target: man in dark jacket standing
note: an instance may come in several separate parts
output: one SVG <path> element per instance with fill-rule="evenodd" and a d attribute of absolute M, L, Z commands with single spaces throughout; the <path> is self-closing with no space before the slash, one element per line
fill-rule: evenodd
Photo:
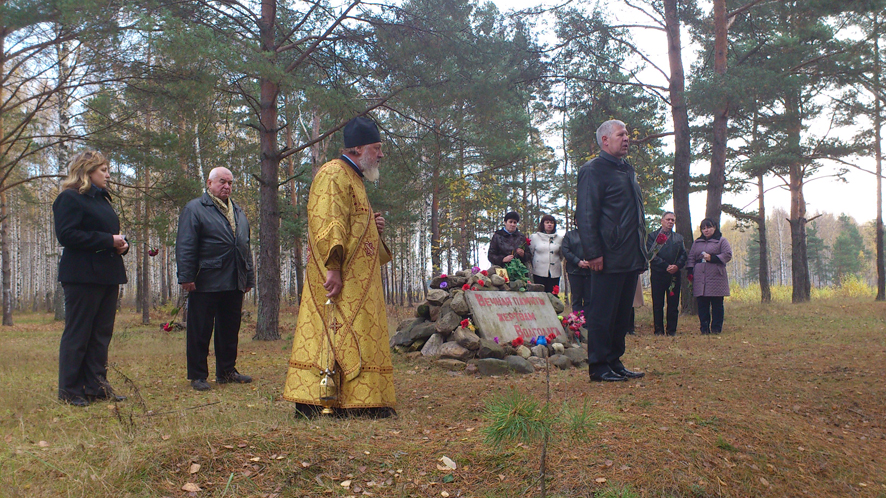
<path fill-rule="evenodd" d="M 589 374 L 592 381 L 624 381 L 630 378 L 639 378 L 646 374 L 627 370 L 620 359 L 625 351 L 625 336 L 631 325 L 631 311 L 639 273 L 647 268 L 644 213 L 640 189 L 634 168 L 625 161 L 629 148 L 629 136 L 624 123 L 615 119 L 603 123 L 596 132 L 597 142 L 601 150 L 599 156 L 581 167 L 578 177 L 577 213 L 576 219 L 586 261 L 590 263 L 592 274 L 588 284 L 589 303 L 585 311 L 588 333 Z"/>
<path fill-rule="evenodd" d="M 654 327 L 654 335 L 675 335 L 678 321 L 681 283 L 680 271 L 685 265 L 687 261 L 687 254 L 682 236 L 674 231 L 675 221 L 675 214 L 671 212 L 665 212 L 662 217 L 662 225 L 660 229 L 650 234 L 647 240 L 647 252 L 651 254 L 657 245 L 656 240 L 662 233 L 668 238 L 650 262 L 650 277 Z M 667 301 L 667 326 L 664 325 L 664 307 Z"/>
<path fill-rule="evenodd" d="M 241 208 L 230 199 L 233 180 L 232 172 L 219 166 L 210 172 L 206 190 L 202 197 L 190 201 L 181 212 L 176 243 L 177 276 L 183 290 L 188 292 L 187 343 L 187 374 L 193 388 L 199 391 L 209 390 L 207 359 L 210 339 L 215 327 L 216 383 L 249 383 L 253 378 L 239 373 L 235 368 L 243 297 L 254 285 L 254 270 L 250 244 L 250 231 L 247 219 Z"/>
<path fill-rule="evenodd" d="M 588 292 L 588 283 L 591 274 L 589 262 L 583 259 L 584 255 L 582 247 L 580 235 L 578 229 L 568 231 L 565 235 L 561 248 L 561 253 L 566 262 L 566 270 L 571 290 L 572 299 L 571 302 L 573 311 L 584 310 L 589 303 L 587 292 Z"/>

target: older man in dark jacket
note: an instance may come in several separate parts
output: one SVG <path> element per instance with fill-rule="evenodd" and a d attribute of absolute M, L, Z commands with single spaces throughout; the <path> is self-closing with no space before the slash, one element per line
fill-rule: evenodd
<path fill-rule="evenodd" d="M 676 334 L 679 311 L 681 280 L 680 270 L 687 264 L 687 254 L 682 236 L 674 231 L 675 217 L 674 212 L 665 212 L 662 216 L 662 225 L 660 229 L 650 234 L 647 240 L 647 251 L 651 253 L 658 249 L 650 263 L 650 276 L 654 331 L 655 335 L 667 335 L 672 336 Z M 666 239 L 664 244 L 659 245 L 656 241 L 662 233 Z M 667 305 L 667 325 L 665 329 L 664 312 L 665 301 Z"/>
<path fill-rule="evenodd" d="M 625 351 L 625 336 L 631 325 L 631 312 L 638 274 L 647 268 L 645 238 L 644 208 L 634 168 L 623 159 L 628 155 L 629 136 L 623 121 L 612 120 L 602 123 L 595 134 L 601 151 L 598 157 L 583 165 L 579 172 L 576 219 L 586 260 L 590 263 L 592 274 L 589 280 L 589 303 L 585 311 L 588 333 L 589 374 L 592 381 L 621 381 L 642 377 L 644 373 L 627 370 L 620 359 Z"/>
<path fill-rule="evenodd" d="M 250 231 L 247 219 L 241 208 L 230 199 L 233 177 L 228 169 L 219 166 L 210 172 L 206 190 L 202 197 L 190 201 L 181 212 L 176 244 L 177 276 L 183 290 L 188 292 L 187 343 L 187 372 L 193 388 L 199 391 L 209 390 L 207 358 L 210 340 L 215 327 L 216 383 L 250 383 L 252 378 L 235 370 L 243 297 L 254 285 L 254 270 L 250 244 Z"/>

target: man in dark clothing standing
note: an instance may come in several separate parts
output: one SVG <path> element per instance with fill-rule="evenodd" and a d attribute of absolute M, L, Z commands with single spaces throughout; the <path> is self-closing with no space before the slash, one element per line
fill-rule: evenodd
<path fill-rule="evenodd" d="M 494 233 L 489 246 L 487 258 L 492 265 L 504 267 L 515 257 L 522 261 L 524 265 L 528 267 L 529 255 L 526 236 L 521 233 L 517 227 L 520 218 L 517 213 L 512 211 L 507 213 L 504 218 L 504 227 L 498 230 Z"/>
<path fill-rule="evenodd" d="M 584 310 L 589 302 L 586 294 L 589 280 L 591 274 L 589 262 L 583 259 L 584 255 L 582 247 L 580 235 L 578 229 L 568 231 L 565 235 L 561 248 L 561 252 L 566 262 L 566 270 L 571 290 L 572 298 L 572 311 Z"/>
<path fill-rule="evenodd" d="M 675 214 L 671 212 L 665 212 L 662 217 L 662 225 L 660 229 L 650 234 L 647 240 L 647 252 L 654 252 L 659 235 L 664 234 L 667 238 L 666 242 L 662 245 L 650 262 L 650 277 L 654 327 L 654 335 L 675 335 L 678 321 L 681 283 L 680 271 L 685 265 L 687 261 L 687 254 L 682 236 L 674 231 L 675 219 Z M 664 326 L 664 307 L 667 301 L 667 327 Z"/>
<path fill-rule="evenodd" d="M 254 270 L 250 244 L 250 231 L 247 219 L 241 208 L 230 199 L 233 177 L 228 169 L 220 167 L 210 171 L 206 191 L 202 197 L 190 201 L 181 212 L 176 243 L 177 276 L 183 290 L 188 292 L 187 343 L 187 372 L 193 388 L 199 391 L 209 390 L 207 359 L 210 339 L 215 327 L 216 383 L 249 383 L 253 378 L 239 373 L 235 368 L 243 297 L 254 285 Z"/>
<path fill-rule="evenodd" d="M 634 168 L 625 161 L 629 148 L 629 136 L 624 123 L 615 119 L 603 123 L 596 132 L 597 142 L 601 150 L 599 156 L 582 166 L 579 173 L 576 218 L 585 258 L 589 262 L 592 273 L 588 283 L 589 302 L 585 311 L 588 333 L 589 374 L 592 381 L 624 381 L 630 378 L 639 378 L 646 374 L 627 370 L 620 359 L 625 351 L 625 336 L 630 327 L 632 306 L 638 275 L 647 268 L 646 256 L 644 210 L 639 186 Z"/>

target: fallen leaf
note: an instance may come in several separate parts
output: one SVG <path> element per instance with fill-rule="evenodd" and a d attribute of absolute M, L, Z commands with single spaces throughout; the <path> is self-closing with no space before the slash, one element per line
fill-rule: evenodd
<path fill-rule="evenodd" d="M 602 483 L 608 482 L 607 481 L 607 479 L 602 477 L 599 477 L 595 479 L 595 482 L 603 484 Z"/>
<path fill-rule="evenodd" d="M 46 441 L 45 441 L 42 440 L 37 443 L 37 447 L 38 446 L 42 448 L 45 448 L 50 446 L 50 444 Z"/>
<path fill-rule="evenodd" d="M 250 461 L 257 462 L 261 460 L 261 458 L 259 457 L 254 457 L 250 459 Z"/>
<path fill-rule="evenodd" d="M 362 473 L 366 472 L 367 468 L 366 466 L 359 466 L 358 469 L 359 472 Z"/>
<path fill-rule="evenodd" d="M 371 452 L 367 451 L 362 452 L 366 455 L 370 455 L 370 453 Z"/>
<path fill-rule="evenodd" d="M 441 494 L 442 497 L 446 498 L 450 496 L 448 492 L 444 491 L 442 491 Z"/>
<path fill-rule="evenodd" d="M 285 459 L 286 456 L 284 455 L 278 455 L 276 459 L 278 460 L 282 460 Z"/>
<path fill-rule="evenodd" d="M 613 465 L 613 461 L 611 460 L 605 460 L 603 466 L 607 468 L 612 467 Z"/>
<path fill-rule="evenodd" d="M 165 441 L 170 439 L 171 436 L 167 435 L 163 435 L 162 434 L 161 439 Z"/>
<path fill-rule="evenodd" d="M 351 480 L 342 481 L 340 485 L 345 488 L 349 488 L 351 485 L 352 481 Z"/>
<path fill-rule="evenodd" d="M 228 449 L 234 449 L 234 446 L 230 445 L 223 445 L 223 448 Z"/>
<path fill-rule="evenodd" d="M 760 476 L 760 481 L 763 485 L 768 487 L 769 485 L 769 483 L 765 478 L 761 477 Z"/>
<path fill-rule="evenodd" d="M 203 490 L 197 485 L 193 483 L 188 482 L 181 488 L 183 491 L 190 492 L 198 492 Z"/>
<path fill-rule="evenodd" d="M 439 459 L 447 469 L 457 470 L 457 464 L 452 460 L 446 456 L 444 456 Z"/>
<path fill-rule="evenodd" d="M 193 463 L 190 465 L 189 472 L 191 474 L 195 474 L 200 471 L 201 465 L 197 463 Z"/>
<path fill-rule="evenodd" d="M 243 448 L 247 446 L 247 445 L 248 444 L 240 442 L 242 443 L 238 443 L 238 445 L 236 445 L 240 448 Z"/>
<path fill-rule="evenodd" d="M 301 466 L 304 468 L 307 468 L 311 466 L 312 465 L 308 462 L 303 462 L 305 461 L 301 462 Z"/>

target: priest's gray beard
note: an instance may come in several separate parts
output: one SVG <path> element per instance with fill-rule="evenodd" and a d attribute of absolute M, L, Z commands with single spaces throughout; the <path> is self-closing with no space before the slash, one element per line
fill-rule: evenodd
<path fill-rule="evenodd" d="M 371 158 L 368 156 L 361 156 L 357 161 L 366 179 L 372 182 L 378 181 L 380 177 L 379 164 L 378 158 Z"/>

